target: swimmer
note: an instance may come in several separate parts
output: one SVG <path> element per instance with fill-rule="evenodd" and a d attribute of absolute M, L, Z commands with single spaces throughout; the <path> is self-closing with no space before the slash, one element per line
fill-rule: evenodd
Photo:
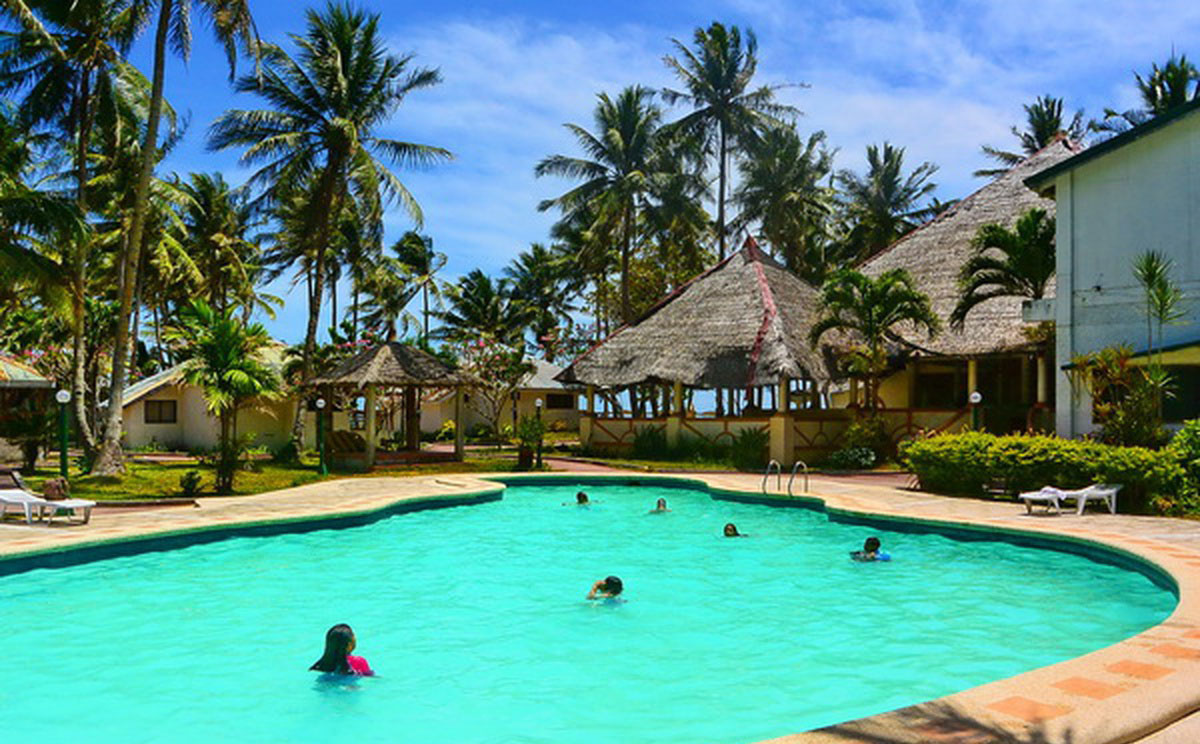
<path fill-rule="evenodd" d="M 588 496 L 585 492 L 581 491 L 576 494 L 575 506 L 587 507 L 596 502 L 590 501 Z M 565 502 L 561 505 L 569 505 L 569 502 Z"/>
<path fill-rule="evenodd" d="M 342 623 L 332 627 L 327 631 L 323 656 L 311 666 L 310 670 L 336 674 L 363 676 L 375 676 L 365 658 L 351 655 L 356 646 L 356 638 L 349 625 Z"/>
<path fill-rule="evenodd" d="M 667 512 L 671 511 L 667 506 L 666 498 L 659 498 L 657 501 L 655 507 L 649 512 L 650 514 Z"/>
<path fill-rule="evenodd" d="M 735 537 L 747 537 L 748 535 L 739 532 L 735 524 L 733 523 L 727 523 L 724 527 L 723 531 L 724 537 L 730 538 Z"/>
<path fill-rule="evenodd" d="M 881 551 L 881 541 L 876 537 L 872 536 L 865 540 L 862 550 L 850 552 L 852 560 L 860 562 L 886 561 L 890 561 L 890 555 Z"/>
<path fill-rule="evenodd" d="M 593 585 L 587 596 L 587 600 L 606 599 L 615 599 L 620 595 L 623 590 L 623 582 L 618 576 L 609 576 L 605 578 L 596 581 Z"/>

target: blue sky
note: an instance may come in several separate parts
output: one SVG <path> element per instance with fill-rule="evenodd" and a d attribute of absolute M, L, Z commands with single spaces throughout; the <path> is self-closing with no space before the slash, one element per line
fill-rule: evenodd
<path fill-rule="evenodd" d="M 532 177 L 535 162 L 551 153 L 576 153 L 563 122 L 589 123 L 596 93 L 639 83 L 655 88 L 675 84 L 662 62 L 673 38 L 689 40 L 694 29 L 715 20 L 752 28 L 758 36 L 761 82 L 807 84 L 784 91 L 783 100 L 806 112 L 799 125 L 803 132 L 823 129 L 838 152 L 836 167 L 861 169 L 866 144 L 885 140 L 906 147 L 909 166 L 928 160 L 937 164 L 938 198 L 960 198 L 982 185 L 970 172 L 989 163 L 979 153 L 981 143 L 1014 148 L 1009 126 L 1023 121 L 1021 106 L 1044 92 L 1067 98 L 1067 105 L 1097 116 L 1105 106 L 1124 109 L 1137 103 L 1132 74 L 1166 58 L 1173 48 L 1200 59 L 1200 2 L 1133 3 L 1059 0 L 988 2 L 784 2 L 776 0 L 702 0 L 690 2 L 393 2 L 370 0 L 361 4 L 382 15 L 381 26 L 395 53 L 414 53 L 418 64 L 439 68 L 445 81 L 437 88 L 412 95 L 385 130 L 386 136 L 448 147 L 457 157 L 451 164 L 400 175 L 425 209 L 425 231 L 449 258 L 448 279 L 478 267 L 495 274 L 531 242 L 545 240 L 553 215 L 536 212 L 536 203 L 564 191 L 567 182 Z M 223 54 L 199 23 L 190 64 L 172 63 L 167 84 L 168 99 L 191 120 L 186 138 L 161 167 L 161 173 L 220 170 L 235 184 L 249 176 L 233 152 L 211 153 L 205 147 L 207 127 L 226 108 L 259 108 L 260 100 L 230 91 Z M 303 30 L 305 1 L 257 0 L 252 3 L 262 38 L 278 43 Z M 306 310 L 303 295 L 281 281 L 270 290 L 286 298 L 288 306 L 267 327 L 283 341 L 301 341 Z M 395 209 L 386 218 L 389 242 L 412 226 L 403 213 Z M 149 57 L 142 47 L 134 59 L 146 71 Z"/>

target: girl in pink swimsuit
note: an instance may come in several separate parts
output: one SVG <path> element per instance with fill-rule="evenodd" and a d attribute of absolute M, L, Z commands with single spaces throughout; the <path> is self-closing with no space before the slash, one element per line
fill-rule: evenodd
<path fill-rule="evenodd" d="M 350 626 L 344 623 L 335 625 L 327 631 L 323 656 L 311 666 L 309 670 L 345 675 L 374 676 L 374 672 L 363 657 L 349 655 L 356 648 L 356 638 Z"/>

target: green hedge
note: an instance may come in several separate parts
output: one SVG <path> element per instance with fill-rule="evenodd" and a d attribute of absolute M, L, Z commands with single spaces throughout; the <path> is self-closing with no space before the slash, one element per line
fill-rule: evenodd
<path fill-rule="evenodd" d="M 1170 448 L 1161 450 L 1107 445 L 1088 440 L 1070 440 L 1047 436 L 1017 435 L 999 436 L 978 432 L 932 436 L 902 444 L 900 456 L 902 463 L 915 474 L 923 490 L 953 494 L 979 496 L 996 487 L 1012 495 L 1050 485 L 1066 488 L 1077 488 L 1100 482 L 1123 484 L 1124 488 L 1118 501 L 1122 511 L 1179 514 L 1200 512 L 1196 497 L 1197 487 L 1188 477 L 1179 455 Z"/>

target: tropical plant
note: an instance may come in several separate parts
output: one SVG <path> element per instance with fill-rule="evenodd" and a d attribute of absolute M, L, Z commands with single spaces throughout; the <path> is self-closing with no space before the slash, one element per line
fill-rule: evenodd
<path fill-rule="evenodd" d="M 822 305 L 825 312 L 810 329 L 809 340 L 815 346 L 827 332 L 837 330 L 846 333 L 858 346 L 849 352 L 849 365 L 852 372 L 865 378 L 867 407 L 872 413 L 876 410 L 878 382 L 887 365 L 886 344 L 900 342 L 896 327 L 906 323 L 932 337 L 939 332 L 941 324 L 926 295 L 917 290 L 910 275 L 904 269 L 893 269 L 873 278 L 852 269 L 842 269 L 832 274 L 822 288 Z"/>
<path fill-rule="evenodd" d="M 169 337 L 180 343 L 186 382 L 202 389 L 210 413 L 218 418 L 219 426 L 219 439 L 216 473 L 216 489 L 218 493 L 229 493 L 233 491 L 234 479 L 240 458 L 237 416 L 240 409 L 255 399 L 270 399 L 279 392 L 280 381 L 276 373 L 260 360 L 261 351 L 271 342 L 266 329 L 260 324 L 245 324 L 235 317 L 233 307 L 218 312 L 202 300 L 197 300 L 180 312 L 180 324 L 168 330 Z"/>
<path fill-rule="evenodd" d="M 427 235 L 421 235 L 415 231 L 408 231 L 391 248 L 400 263 L 407 268 L 411 284 L 419 290 L 422 300 L 421 339 L 429 339 L 430 298 L 433 298 L 435 307 L 440 306 L 444 292 L 443 284 L 436 274 L 445 266 L 447 259 L 445 254 L 435 251 L 433 247 L 433 239 Z"/>
<path fill-rule="evenodd" d="M 459 352 L 460 368 L 465 377 L 470 381 L 468 405 L 487 421 L 491 432 L 500 432 L 501 416 L 505 406 L 511 404 L 511 396 L 535 370 L 535 366 L 524 357 L 523 348 L 505 345 L 485 335 L 462 344 Z"/>
<path fill-rule="evenodd" d="M 413 321 L 404 311 L 421 289 L 414 281 L 410 268 L 398 259 L 391 257 L 382 257 L 369 271 L 361 283 L 361 287 L 367 298 L 362 306 L 362 323 L 369 332 L 381 336 L 389 343 L 397 338 L 397 323 L 404 319 L 404 332 Z"/>
<path fill-rule="evenodd" d="M 482 338 L 493 339 L 504 345 L 516 348 L 523 347 L 523 335 L 531 317 L 528 306 L 513 298 L 509 281 L 504 279 L 494 280 L 479 269 L 475 269 L 460 279 L 458 284 L 450 287 L 446 292 L 447 308 L 434 314 L 443 324 L 435 334 L 444 339 L 460 343 Z"/>
<path fill-rule="evenodd" d="M 815 258 L 807 249 L 815 237 L 827 231 L 827 221 L 833 209 L 833 190 L 826 184 L 832 169 L 834 152 L 826 148 L 824 132 L 817 131 L 804 141 L 791 126 L 768 129 L 750 149 L 748 157 L 740 163 L 741 181 L 733 197 L 741 208 L 738 222 L 759 224 L 760 232 L 772 250 L 788 268 L 811 281 L 824 275 L 827 261 L 819 259 L 820 266 L 809 263 Z"/>
<path fill-rule="evenodd" d="M 1147 323 L 1147 347 L 1148 363 L 1144 371 L 1150 385 L 1155 391 L 1155 408 L 1156 420 L 1162 422 L 1163 397 L 1170 393 L 1173 383 L 1172 377 L 1163 364 L 1162 355 L 1164 326 L 1180 322 L 1186 315 L 1183 291 L 1171 277 L 1174 262 L 1162 253 L 1155 251 L 1147 251 L 1135 257 L 1133 264 L 1134 275 L 1143 290 Z M 1157 340 L 1153 332 L 1152 324 L 1157 324 Z M 1155 357 L 1155 340 L 1159 356 Z"/>
<path fill-rule="evenodd" d="M 1105 443 L 1128 446 L 1160 447 L 1169 437 L 1162 426 L 1161 411 L 1161 398 L 1168 391 L 1169 378 L 1150 369 L 1133 363 L 1133 350 L 1125 345 L 1119 345 L 1080 355 L 1072 359 L 1068 377 L 1076 392 L 1086 392 L 1091 402 L 1093 422 L 1099 426 L 1099 439 Z"/>
<path fill-rule="evenodd" d="M 751 86 L 757 70 L 757 42 L 753 31 L 747 29 L 744 38 L 740 28 L 715 22 L 706 29 L 697 27 L 693 35 L 694 48 L 690 48 L 676 38 L 671 40 L 679 57 L 667 55 L 663 60 L 682 83 L 683 90 L 665 88 L 661 93 L 669 106 L 682 102 L 693 110 L 669 126 L 672 136 L 683 136 L 704 143 L 706 151 L 716 157 L 718 174 L 716 229 L 719 259 L 724 259 L 727 252 L 726 202 L 728 191 L 728 165 L 732 148 L 745 148 L 763 130 L 781 125 L 800 113 L 796 108 L 776 102 L 776 93 L 785 86 L 773 85 Z"/>
<path fill-rule="evenodd" d="M 290 37 L 298 50 L 295 58 L 277 46 L 264 45 L 260 74 L 241 77 L 234 86 L 238 92 L 258 94 L 272 106 L 266 110 L 229 110 L 210 127 L 210 146 L 217 149 L 243 146 L 242 163 L 262 166 L 251 176 L 251 183 L 264 188 L 263 200 L 274 205 L 294 198 L 300 188 L 309 206 L 302 211 L 304 252 L 311 263 L 311 291 L 304 347 L 303 378 L 310 379 L 321 305 L 326 290 L 328 248 L 338 215 L 354 200 L 369 220 L 378 219 L 385 201 L 397 201 L 419 226 L 423 216 L 417 201 L 386 163 L 420 167 L 449 159 L 452 154 L 443 148 L 384 138 L 379 131 L 411 93 L 437 85 L 442 78 L 436 69 L 413 67 L 411 55 L 401 57 L 390 54 L 378 29 L 379 17 L 332 1 L 322 11 L 308 10 L 306 35 Z M 296 434 L 303 428 L 303 417 L 297 415 Z"/>
<path fill-rule="evenodd" d="M 1102 119 L 1089 122 L 1089 128 L 1103 137 L 1118 134 L 1168 112 L 1191 101 L 1200 100 L 1200 72 L 1184 53 L 1177 56 L 1173 51 L 1166 63 L 1161 67 L 1155 62 L 1145 78 L 1139 73 L 1133 73 L 1143 107 L 1120 112 L 1106 108 Z"/>
<path fill-rule="evenodd" d="M 1081 142 L 1087 129 L 1082 108 L 1076 111 L 1068 121 L 1065 117 L 1063 99 L 1048 95 L 1039 96 L 1032 104 L 1023 105 L 1026 116 L 1026 128 L 1022 131 L 1016 126 L 1011 127 L 1012 135 L 1018 139 L 1021 148 L 1020 152 L 1013 152 L 986 145 L 980 147 L 986 156 L 1000 163 L 1002 167 L 974 171 L 976 177 L 997 177 L 1056 140 L 1063 137 L 1074 142 Z"/>
<path fill-rule="evenodd" d="M 548 249 L 543 244 L 533 243 L 528 250 L 520 253 L 503 272 L 511 283 L 511 297 L 526 305 L 535 348 L 549 349 L 548 342 L 561 335 L 560 328 L 572 325 L 572 312 L 576 309 L 572 303 L 574 284 L 571 274 L 573 267 L 569 257 L 561 252 Z M 548 354 L 547 359 L 554 362 L 553 356 Z"/>
<path fill-rule="evenodd" d="M 938 168 L 932 163 L 924 162 L 906 176 L 903 163 L 905 149 L 885 142 L 880 146 L 870 144 L 867 148 L 868 171 L 863 177 L 849 170 L 842 170 L 836 176 L 842 192 L 846 214 L 852 225 L 847 239 L 857 257 L 863 259 L 869 257 L 919 225 L 930 216 L 929 210 L 918 205 L 919 201 L 934 191 L 937 185 L 929 180 Z"/>
<path fill-rule="evenodd" d="M 544 159 L 534 169 L 538 177 L 553 175 L 582 180 L 581 184 L 556 198 L 542 201 L 537 208 L 542 211 L 556 206 L 568 214 L 587 209 L 594 225 L 618 239 L 620 244 L 620 277 L 621 319 L 626 322 L 633 317 L 629 297 L 629 268 L 638 229 L 638 219 L 654 177 L 651 170 L 661 110 L 651 103 L 652 91 L 640 86 L 632 86 L 622 90 L 615 100 L 604 93 L 599 94 L 594 116 L 594 133 L 574 124 L 566 124 L 586 156 L 581 158 L 555 154 Z"/>
<path fill-rule="evenodd" d="M 985 224 L 979 228 L 972 242 L 973 253 L 964 265 L 960 275 L 960 298 L 950 317 L 951 326 L 961 328 L 971 310 L 987 300 L 1000 297 L 1019 297 L 1035 300 L 1042 299 L 1055 273 L 1055 219 L 1043 209 L 1034 207 L 1021 215 L 1012 229 L 998 223 Z"/>

